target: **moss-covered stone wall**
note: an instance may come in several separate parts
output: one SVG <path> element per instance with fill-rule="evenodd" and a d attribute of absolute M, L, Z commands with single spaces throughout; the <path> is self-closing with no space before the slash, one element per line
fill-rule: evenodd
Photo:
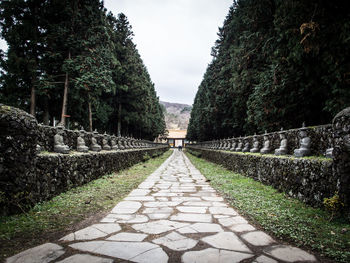
<path fill-rule="evenodd" d="M 51 198 L 73 187 L 78 186 L 105 175 L 131 166 L 152 157 L 158 156 L 168 150 L 168 145 L 155 144 L 147 142 L 148 148 L 138 148 L 114 151 L 108 151 L 81 153 L 72 150 L 69 154 L 60 154 L 51 152 L 53 148 L 53 139 L 57 128 L 39 125 L 33 116 L 19 109 L 0 104 L 0 215 L 10 214 L 23 211 L 37 203 Z M 65 129 L 65 144 L 69 145 L 71 149 L 75 149 L 78 132 Z M 36 149 L 39 143 L 44 151 Z"/>
<path fill-rule="evenodd" d="M 265 184 L 270 185 L 288 194 L 314 206 L 322 206 L 323 198 L 333 196 L 337 190 L 337 186 L 339 179 L 336 175 L 332 173 L 332 159 L 326 158 L 313 157 L 297 158 L 289 156 L 283 156 L 267 155 L 248 153 L 238 153 L 227 151 L 203 149 L 188 145 L 187 149 L 190 153 L 215 163 L 220 164 L 229 169 L 235 172 L 255 179 Z"/>

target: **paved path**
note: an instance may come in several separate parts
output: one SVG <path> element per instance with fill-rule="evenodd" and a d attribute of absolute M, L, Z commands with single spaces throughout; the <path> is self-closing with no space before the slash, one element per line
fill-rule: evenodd
<path fill-rule="evenodd" d="M 200 262 L 259 262 L 263 263 L 276 262 L 317 262 L 314 256 L 298 248 L 280 244 L 263 232 L 256 229 L 251 225 L 223 200 L 210 186 L 198 170 L 194 167 L 183 153 L 176 150 L 161 166 L 122 201 L 116 205 L 108 215 L 98 223 L 65 236 L 55 244 L 49 243 L 30 249 L 7 259 L 7 262 L 75 262 L 93 263 L 122 262 L 148 262 L 152 263 L 173 262 L 183 262 L 187 263 Z"/>

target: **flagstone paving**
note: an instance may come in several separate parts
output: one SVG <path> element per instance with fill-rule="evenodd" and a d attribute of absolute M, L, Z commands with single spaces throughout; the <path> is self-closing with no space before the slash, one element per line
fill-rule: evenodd
<path fill-rule="evenodd" d="M 216 192 L 182 152 L 176 151 L 161 166 L 122 201 L 117 204 L 107 216 L 98 223 L 62 237 L 56 244 L 48 243 L 27 250 L 7 259 L 7 263 L 58 262 L 72 263 L 81 262 L 87 263 L 92 262 L 100 263 L 109 262 L 140 262 L 161 263 L 166 262 L 207 263 L 245 262 L 267 263 L 284 262 L 317 262 L 317 257 L 301 249 L 277 242 L 267 234 L 258 230 L 226 203 Z"/>

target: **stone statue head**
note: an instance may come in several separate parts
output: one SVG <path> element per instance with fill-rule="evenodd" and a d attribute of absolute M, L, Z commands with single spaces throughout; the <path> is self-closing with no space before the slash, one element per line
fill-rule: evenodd
<path fill-rule="evenodd" d="M 63 134 L 64 132 L 64 126 L 60 125 L 58 125 L 57 127 L 56 125 L 57 131 L 58 134 Z"/>

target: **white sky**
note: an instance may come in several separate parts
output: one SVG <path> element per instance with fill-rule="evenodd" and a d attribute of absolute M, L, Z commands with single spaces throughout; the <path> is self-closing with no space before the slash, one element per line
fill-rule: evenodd
<path fill-rule="evenodd" d="M 231 0 L 104 0 L 105 7 L 115 15 L 122 12 L 127 16 L 135 35 L 134 41 L 155 85 L 156 90 L 159 97 L 163 101 L 192 104 L 199 85 L 202 79 L 208 64 L 212 59 L 210 55 L 211 49 L 217 37 L 218 27 L 221 27 L 226 16 L 233 1 Z"/>
<path fill-rule="evenodd" d="M 104 0 L 105 7 L 115 15 L 122 12 L 127 16 L 135 35 L 134 42 L 137 46 L 139 52 L 150 74 L 158 95 L 162 101 L 192 104 L 197 90 L 207 66 L 212 59 L 210 55 L 211 49 L 217 37 L 218 27 L 221 27 L 232 3 L 232 0 Z M 0 49 L 7 50 L 6 43 L 0 39 Z"/>

